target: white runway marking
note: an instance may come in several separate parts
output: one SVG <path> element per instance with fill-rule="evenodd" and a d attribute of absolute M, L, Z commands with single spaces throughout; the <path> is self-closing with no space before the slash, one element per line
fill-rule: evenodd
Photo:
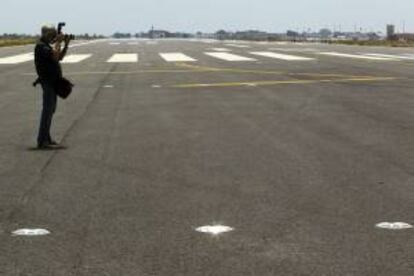
<path fill-rule="evenodd" d="M 211 48 L 211 50 L 221 52 L 229 52 L 232 50 L 225 48 Z"/>
<path fill-rule="evenodd" d="M 390 230 L 402 230 L 409 229 L 413 228 L 413 226 L 407 223 L 403 222 L 396 222 L 392 223 L 388 222 L 381 222 L 383 223 L 379 223 L 375 226 L 378 228 Z"/>
<path fill-rule="evenodd" d="M 91 54 L 73 54 L 65 57 L 61 62 L 62 63 L 67 63 L 69 64 L 78 63 L 91 57 L 93 55 Z"/>
<path fill-rule="evenodd" d="M 111 63 L 133 63 L 138 62 L 138 54 L 123 54 L 117 53 L 119 54 L 115 54 L 106 62 Z"/>
<path fill-rule="evenodd" d="M 249 48 L 251 47 L 247 45 L 235 44 L 226 44 L 224 45 L 238 48 Z"/>
<path fill-rule="evenodd" d="M 170 62 L 192 62 L 197 61 L 197 60 L 182 53 L 161 53 L 159 54 L 165 61 Z"/>
<path fill-rule="evenodd" d="M 105 40 L 91 40 L 93 41 L 84 42 L 70 45 L 69 48 L 79 47 L 82 46 L 92 44 L 97 43 L 101 41 L 107 41 Z"/>
<path fill-rule="evenodd" d="M 312 48 L 269 48 L 269 50 L 274 51 L 292 52 L 314 52 L 319 50 Z"/>
<path fill-rule="evenodd" d="M 20 229 L 13 232 L 12 231 L 12 235 L 17 236 L 42 236 L 49 235 L 50 233 L 48 230 L 44 229 Z"/>
<path fill-rule="evenodd" d="M 395 61 L 396 59 L 387 58 L 383 57 L 379 57 L 364 55 L 348 54 L 336 52 L 321 52 L 317 54 L 332 56 L 349 58 L 360 59 L 374 60 L 389 61 Z"/>
<path fill-rule="evenodd" d="M 305 61 L 314 60 L 314 58 L 303 57 L 291 55 L 282 54 L 278 53 L 270 52 L 251 52 L 251 54 L 261 56 L 284 60 L 291 61 Z"/>
<path fill-rule="evenodd" d="M 109 45 L 119 45 L 122 43 L 118 42 L 113 42 L 109 43 Z"/>
<path fill-rule="evenodd" d="M 6 57 L 0 58 L 0 64 L 18 64 L 34 60 L 34 56 L 33 53 L 25 53 L 27 54 L 23 54 Z"/>
<path fill-rule="evenodd" d="M 369 56 L 380 57 L 394 59 L 401 59 L 414 60 L 414 57 L 412 57 L 401 55 L 382 54 L 373 53 L 369 53 L 367 54 L 363 54 Z"/>
<path fill-rule="evenodd" d="M 196 229 L 197 232 L 210 234 L 214 235 L 218 235 L 224 233 L 233 231 L 234 229 L 228 226 L 219 225 L 216 225 L 212 226 L 203 226 Z"/>
<path fill-rule="evenodd" d="M 245 57 L 233 54 L 221 52 L 206 52 L 205 54 L 210 56 L 216 58 L 228 61 L 256 61 L 256 59 L 247 57 Z"/>

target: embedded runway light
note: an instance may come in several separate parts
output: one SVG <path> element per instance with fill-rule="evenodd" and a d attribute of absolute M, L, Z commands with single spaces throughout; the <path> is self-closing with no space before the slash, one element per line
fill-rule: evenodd
<path fill-rule="evenodd" d="M 49 235 L 50 233 L 48 230 L 44 229 L 19 229 L 13 232 L 12 233 L 13 236 L 42 236 Z"/>
<path fill-rule="evenodd" d="M 391 230 L 401 230 L 410 229 L 414 227 L 410 224 L 403 222 L 396 222 L 392 223 L 388 222 L 381 222 L 383 223 L 378 223 L 376 226 L 377 228 Z"/>
<path fill-rule="evenodd" d="M 214 235 L 218 235 L 224 233 L 230 232 L 234 230 L 234 228 L 227 226 L 219 225 L 215 225 L 213 226 L 203 226 L 196 229 L 197 232 L 210 234 Z"/>

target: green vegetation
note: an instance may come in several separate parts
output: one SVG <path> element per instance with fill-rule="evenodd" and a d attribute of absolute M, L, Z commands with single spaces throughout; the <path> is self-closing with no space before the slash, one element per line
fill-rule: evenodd
<path fill-rule="evenodd" d="M 36 40 L 35 38 L 31 38 L 13 39 L 6 39 L 0 38 L 0 47 L 15 46 L 23 45 L 34 44 Z"/>
<path fill-rule="evenodd" d="M 330 41 L 327 43 L 338 44 L 349 45 L 370 46 L 375 46 L 394 47 L 414 47 L 414 41 L 410 41 L 386 40 L 375 40 L 359 41 L 348 40 L 344 41 Z"/>

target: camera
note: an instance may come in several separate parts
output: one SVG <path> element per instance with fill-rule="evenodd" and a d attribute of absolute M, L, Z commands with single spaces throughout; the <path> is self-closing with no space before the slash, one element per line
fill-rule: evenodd
<path fill-rule="evenodd" d="M 57 28 L 58 34 L 62 34 L 62 28 L 67 25 L 66 24 L 65 22 L 60 22 L 59 24 L 58 22 L 58 26 Z M 65 39 L 74 40 L 75 40 L 75 36 L 72 34 L 66 34 L 64 35 Z"/>

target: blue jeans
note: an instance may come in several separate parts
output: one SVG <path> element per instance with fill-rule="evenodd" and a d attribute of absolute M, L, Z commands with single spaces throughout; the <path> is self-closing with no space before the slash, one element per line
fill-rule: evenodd
<path fill-rule="evenodd" d="M 57 97 L 54 85 L 49 83 L 41 83 L 43 91 L 43 106 L 41 114 L 39 130 L 38 137 L 38 145 L 43 145 L 51 142 L 52 140 L 50 133 L 50 129 L 52 124 L 52 119 L 57 107 Z"/>

